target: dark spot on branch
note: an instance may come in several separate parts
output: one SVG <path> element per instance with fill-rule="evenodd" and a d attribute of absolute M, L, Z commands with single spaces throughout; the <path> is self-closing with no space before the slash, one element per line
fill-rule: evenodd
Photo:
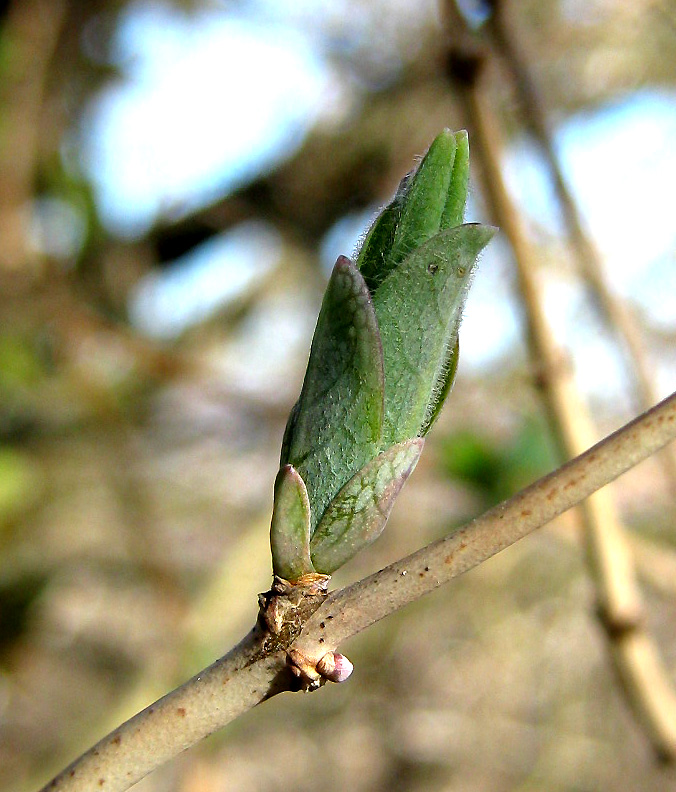
<path fill-rule="evenodd" d="M 184 717 L 186 716 L 186 709 L 182 707 L 178 707 L 176 711 L 179 716 Z"/>
<path fill-rule="evenodd" d="M 321 629 L 324 629 L 325 627 L 325 623 L 326 622 L 322 621 L 319 626 L 320 626 Z"/>
<path fill-rule="evenodd" d="M 424 570 L 425 572 L 429 572 L 429 566 L 425 566 Z"/>
<path fill-rule="evenodd" d="M 526 517 L 530 516 L 532 513 L 532 511 L 528 509 L 525 509 L 521 511 L 521 516 Z"/>
<path fill-rule="evenodd" d="M 119 735 L 117 735 L 112 739 L 111 744 L 119 745 L 121 742 L 121 736 Z"/>
<path fill-rule="evenodd" d="M 99 786 L 101 786 L 105 785 L 105 779 L 103 778 L 99 778 L 98 783 Z"/>
<path fill-rule="evenodd" d="M 325 642 L 325 639 L 323 638 L 319 638 L 319 641 L 318 641 L 320 644 Z"/>

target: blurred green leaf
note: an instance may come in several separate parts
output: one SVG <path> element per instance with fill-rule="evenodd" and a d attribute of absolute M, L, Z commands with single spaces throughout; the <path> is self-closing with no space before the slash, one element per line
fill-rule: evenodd
<path fill-rule="evenodd" d="M 439 458 L 441 468 L 449 477 L 463 481 L 482 492 L 487 502 L 492 504 L 510 496 L 556 466 L 556 456 L 546 424 L 538 418 L 526 417 L 512 439 L 502 442 L 477 431 L 464 430 L 446 435 L 439 443 Z"/>
<path fill-rule="evenodd" d="M 12 390 L 18 387 L 26 387 L 35 386 L 43 376 L 43 363 L 33 347 L 22 337 L 10 334 L 2 334 L 0 338 L 0 388 Z"/>
<path fill-rule="evenodd" d="M 0 448 L 0 527 L 18 514 L 32 505 L 40 494 L 40 483 L 38 473 L 33 464 L 25 455 L 8 448 Z"/>

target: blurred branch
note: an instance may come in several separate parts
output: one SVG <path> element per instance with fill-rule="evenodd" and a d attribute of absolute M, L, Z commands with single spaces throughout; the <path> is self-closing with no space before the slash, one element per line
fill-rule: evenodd
<path fill-rule="evenodd" d="M 676 597 L 676 551 L 672 548 L 638 536 L 631 536 L 632 551 L 636 560 L 637 568 L 642 578 L 655 589 L 670 597 Z"/>
<path fill-rule="evenodd" d="M 491 63 L 487 51 L 477 47 L 454 3 L 450 0 L 445 4 L 452 36 L 449 49 L 449 75 L 464 93 L 470 124 L 474 132 L 475 150 L 479 155 L 485 191 L 496 222 L 506 233 L 512 247 L 519 285 L 519 291 L 527 322 L 529 347 L 539 378 L 549 419 L 563 458 L 573 458 L 592 443 L 595 434 L 593 423 L 576 387 L 564 350 L 556 343 L 544 311 L 540 285 L 536 277 L 537 257 L 527 237 L 520 215 L 505 186 L 501 166 L 502 145 L 499 135 L 499 124 L 488 95 L 486 74 Z M 668 676 L 645 630 L 642 617 L 642 605 L 630 550 L 616 506 L 609 491 L 597 493 L 579 508 L 589 548 L 589 555 L 596 581 L 602 620 L 612 647 L 615 663 L 636 711 L 647 726 L 652 742 L 660 755 L 676 759 L 676 696 L 670 687 Z"/>
<path fill-rule="evenodd" d="M 27 212 L 33 196 L 37 162 L 41 143 L 42 114 L 49 68 L 66 15 L 67 5 L 66 0 L 15 0 L 11 3 L 2 32 L 3 45 L 9 54 L 0 86 L 0 107 L 3 115 L 2 138 L 0 149 L 0 256 L 0 276 L 15 277 L 28 263 L 29 252 L 26 243 Z"/>
<path fill-rule="evenodd" d="M 302 624 L 299 635 L 292 635 L 286 640 L 275 640 L 259 621 L 249 635 L 227 655 L 134 717 L 103 739 L 43 788 L 43 792 L 83 792 L 102 787 L 111 792 L 123 792 L 154 769 L 263 701 L 283 691 L 297 689 L 297 681 L 287 665 L 287 651 L 293 650 L 314 664 L 344 640 L 477 565 L 552 520 L 676 438 L 676 393 L 570 462 L 447 537 L 428 546 L 353 585 L 329 595 Z M 633 655 L 646 652 L 645 640 L 633 640 L 628 646 Z M 660 690 L 653 680 L 651 693 L 666 695 L 662 707 L 669 706 L 668 690 Z M 646 668 L 644 656 L 638 666 Z M 671 743 L 676 748 L 676 732 Z"/>
<path fill-rule="evenodd" d="M 625 360 L 629 376 L 636 387 L 636 409 L 644 410 L 657 401 L 658 397 L 640 329 L 634 315 L 625 302 L 611 290 L 602 266 L 599 251 L 586 230 L 577 205 L 567 185 L 553 147 L 546 116 L 546 106 L 522 54 L 523 50 L 509 20 L 508 5 L 504 0 L 492 0 L 492 13 L 489 28 L 496 51 L 506 66 L 522 108 L 524 122 L 538 144 L 550 173 L 576 259 L 583 277 L 594 295 L 608 326 L 616 335 L 625 354 Z M 668 477 L 672 493 L 676 493 L 676 453 L 671 447 L 658 457 Z"/>

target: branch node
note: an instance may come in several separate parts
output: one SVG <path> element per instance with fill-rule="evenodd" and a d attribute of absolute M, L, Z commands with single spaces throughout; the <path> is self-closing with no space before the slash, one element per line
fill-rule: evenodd
<path fill-rule="evenodd" d="M 608 605 L 600 602 L 597 607 L 597 616 L 610 639 L 616 640 L 641 628 L 643 624 L 643 616 L 642 609 L 637 608 L 630 611 L 618 612 Z"/>
<path fill-rule="evenodd" d="M 330 576 L 316 573 L 305 575 L 295 581 L 288 581 L 278 576 L 274 577 L 273 584 L 270 590 L 259 595 L 259 619 L 280 645 L 280 648 L 286 648 L 300 632 L 304 623 L 326 598 Z"/>

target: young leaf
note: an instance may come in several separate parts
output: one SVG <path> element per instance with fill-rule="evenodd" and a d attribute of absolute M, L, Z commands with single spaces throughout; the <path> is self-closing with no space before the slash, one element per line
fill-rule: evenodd
<path fill-rule="evenodd" d="M 327 509 L 310 542 L 311 558 L 316 570 L 325 574 L 330 574 L 349 560 L 358 552 L 377 538 L 384 528 L 397 495 L 419 459 L 424 443 L 423 438 L 415 438 L 391 447 L 379 455 L 355 475 L 341 490 Z"/>
<path fill-rule="evenodd" d="M 343 256 L 338 259 L 323 302 L 301 395 L 288 420 L 282 445 L 281 464 L 292 464 L 307 487 L 309 502 L 310 565 L 307 560 L 305 533 L 282 527 L 282 505 L 274 507 L 280 516 L 274 543 L 277 548 L 275 567 L 296 575 L 312 566 L 320 573 L 331 573 L 381 532 L 395 496 L 418 460 L 423 438 L 436 418 L 454 380 L 458 358 L 458 331 L 463 307 L 476 258 L 496 230 L 475 224 L 462 225 L 469 178 L 469 151 L 467 133 L 443 130 L 435 139 L 417 168 L 402 180 L 394 198 L 379 215 L 365 237 L 355 265 Z M 303 545 L 294 551 L 292 536 Z"/>
<path fill-rule="evenodd" d="M 391 203 L 383 209 L 372 225 L 361 246 L 356 263 L 372 294 L 395 267 L 409 253 L 438 232 L 461 224 L 463 220 L 469 176 L 469 147 L 467 133 L 463 131 L 454 133 L 446 128 L 436 137 L 417 168 L 403 178 Z"/>
<path fill-rule="evenodd" d="M 463 223 L 467 197 L 469 180 L 469 146 L 468 135 L 465 129 L 454 133 L 456 148 L 451 178 L 444 208 L 439 227 L 441 231 L 459 226 Z"/>
<path fill-rule="evenodd" d="M 450 130 L 446 129 L 441 132 L 432 143 L 417 169 L 412 175 L 406 189 L 400 217 L 386 261 L 388 268 L 394 267 L 406 258 L 412 251 L 442 230 L 440 224 L 446 204 L 449 198 L 449 190 L 453 173 L 457 146 L 455 136 Z"/>
<path fill-rule="evenodd" d="M 348 258 L 339 256 L 325 293 L 313 340 L 307 370 L 299 400 L 290 417 L 283 446 L 282 465 L 289 463 L 294 466 L 306 484 L 310 502 L 312 531 L 335 495 L 349 479 L 379 452 L 384 408 L 384 381 L 382 351 L 377 322 L 370 294 L 360 273 Z"/>
<path fill-rule="evenodd" d="M 373 300 L 381 337 L 385 372 L 385 412 L 382 445 L 396 443 L 419 434 L 429 418 L 429 403 L 437 400 L 434 391 L 447 364 L 447 348 L 458 325 L 477 256 L 495 232 L 495 228 L 474 224 L 467 224 L 439 233 L 406 257 L 378 288 Z"/>
<path fill-rule="evenodd" d="M 274 505 L 271 529 L 271 546 L 274 574 L 289 581 L 294 581 L 304 575 L 315 571 L 311 563 L 309 547 L 310 535 L 310 505 L 307 491 L 304 481 L 292 465 L 285 465 L 279 471 L 274 484 Z"/>

